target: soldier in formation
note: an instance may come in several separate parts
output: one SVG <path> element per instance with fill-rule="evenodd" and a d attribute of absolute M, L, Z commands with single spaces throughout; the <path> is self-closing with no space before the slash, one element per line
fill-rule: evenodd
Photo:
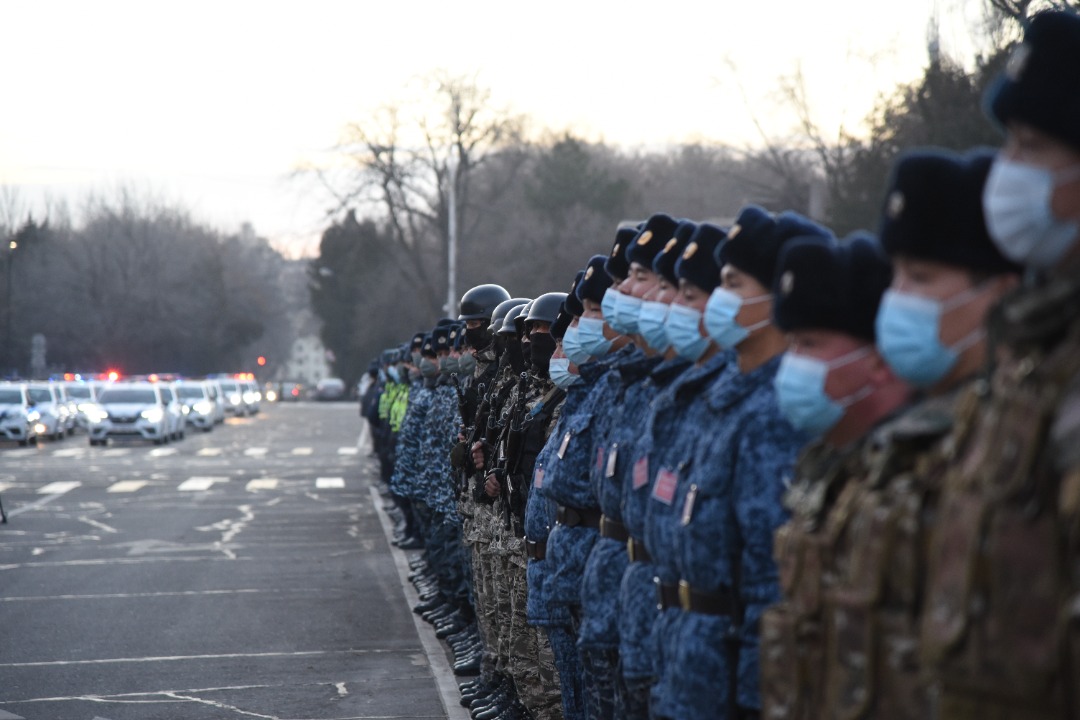
<path fill-rule="evenodd" d="M 877 228 L 842 238 L 804 216 L 747 205 L 725 226 L 659 214 L 617 229 L 610 252 L 568 269 L 569 291 L 517 299 L 498 284 L 479 285 L 463 295 L 458 314 L 379 356 L 365 414 L 398 521 L 396 545 L 423 551 L 411 560 L 421 613 L 454 651 L 463 704 L 474 718 L 731 718 L 829 718 L 1062 719 L 1080 717 L 1080 151 L 1080 17 L 1068 10 L 1038 13 L 987 99 L 988 113 L 1007 133 L 1001 150 L 908 149 L 893 164 Z"/>

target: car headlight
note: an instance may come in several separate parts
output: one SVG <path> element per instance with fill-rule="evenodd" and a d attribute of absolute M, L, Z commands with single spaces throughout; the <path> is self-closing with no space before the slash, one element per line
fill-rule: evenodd
<path fill-rule="evenodd" d="M 141 412 L 140 416 L 152 423 L 160 422 L 164 416 L 164 412 L 162 408 L 154 406 Z"/>
<path fill-rule="evenodd" d="M 84 414 L 89 422 L 94 423 L 99 423 L 109 418 L 108 412 L 103 408 L 92 403 L 86 403 L 79 406 L 80 411 Z"/>
<path fill-rule="evenodd" d="M 37 422 L 41 417 L 40 411 L 35 410 L 30 410 L 26 415 L 28 422 Z"/>
<path fill-rule="evenodd" d="M 195 403 L 192 407 L 193 411 L 201 415 L 206 415 L 212 412 L 212 406 L 210 402 L 205 400 L 202 400 Z"/>
<path fill-rule="evenodd" d="M 274 390 L 269 390 L 266 394 L 266 400 L 269 402 L 275 402 L 277 399 L 277 394 Z"/>

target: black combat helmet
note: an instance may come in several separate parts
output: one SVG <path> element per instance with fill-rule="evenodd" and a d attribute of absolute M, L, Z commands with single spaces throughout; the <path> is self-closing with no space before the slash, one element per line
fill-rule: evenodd
<path fill-rule="evenodd" d="M 524 321 L 526 330 L 531 330 L 532 323 L 539 322 L 554 323 L 568 294 L 560 292 L 550 292 L 542 295 L 534 300 Z"/>
<path fill-rule="evenodd" d="M 503 320 L 509 310 L 514 307 L 522 305 L 529 302 L 529 298 L 512 298 L 499 303 L 491 314 L 488 330 L 495 334 L 501 329 Z"/>
<path fill-rule="evenodd" d="M 502 302 L 510 298 L 510 294 L 501 286 L 494 284 L 482 284 L 467 291 L 460 300 L 458 320 L 473 320 L 490 318 L 496 307 Z"/>
<path fill-rule="evenodd" d="M 510 307 L 502 320 L 501 327 L 496 333 L 500 335 L 510 335 L 517 334 L 518 330 L 515 321 L 524 308 L 525 309 L 530 301 L 526 300 Z"/>

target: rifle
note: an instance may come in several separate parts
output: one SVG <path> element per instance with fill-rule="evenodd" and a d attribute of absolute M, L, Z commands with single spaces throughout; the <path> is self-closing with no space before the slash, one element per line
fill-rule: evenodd
<path fill-rule="evenodd" d="M 479 428 L 486 426 L 487 417 L 490 412 L 490 395 L 486 393 L 486 387 L 484 383 L 477 384 L 478 392 L 482 399 L 478 406 L 470 427 L 465 428 L 466 442 L 457 444 L 452 452 L 452 465 L 460 471 L 459 479 L 457 488 L 459 497 L 463 495 L 468 483 L 468 478 L 476 471 L 473 467 L 471 455 L 472 447 L 479 439 Z M 464 424 L 465 419 L 464 415 L 461 416 Z M 459 397 L 459 407 L 461 407 L 461 401 Z"/>
<path fill-rule="evenodd" d="M 529 375 L 523 371 L 519 378 L 516 402 L 511 412 L 504 447 L 505 456 L 502 475 L 507 527 L 513 529 L 513 517 L 523 516 L 524 510 L 516 496 L 513 478 L 519 470 L 521 461 L 524 437 L 524 417 Z"/>

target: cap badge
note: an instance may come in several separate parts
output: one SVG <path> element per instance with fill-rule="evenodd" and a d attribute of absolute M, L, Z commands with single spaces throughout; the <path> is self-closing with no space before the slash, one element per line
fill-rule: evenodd
<path fill-rule="evenodd" d="M 733 239 L 742 231 L 741 225 L 737 224 L 732 225 L 727 234 L 727 239 Z"/>
<path fill-rule="evenodd" d="M 789 270 L 784 272 L 780 280 L 780 289 L 783 296 L 788 296 L 793 292 L 795 278 L 792 271 Z"/>
<path fill-rule="evenodd" d="M 636 243 L 639 246 L 643 246 L 649 243 L 653 236 L 653 232 L 646 230 L 637 238 Z"/>
<path fill-rule="evenodd" d="M 691 242 L 687 247 L 682 256 L 682 260 L 687 260 L 691 258 L 696 252 L 698 248 L 698 244 L 695 242 Z"/>
<path fill-rule="evenodd" d="M 620 246 L 617 242 L 613 247 L 611 253 L 611 257 L 615 257 L 619 254 Z"/>
<path fill-rule="evenodd" d="M 583 280 L 588 280 L 593 275 L 594 269 L 591 265 L 586 271 Z"/>
<path fill-rule="evenodd" d="M 439 344 L 446 344 L 447 340 L 448 339 L 444 336 L 440 336 L 439 340 Z"/>
<path fill-rule="evenodd" d="M 673 237 L 668 241 L 663 249 L 662 253 L 667 253 L 671 251 L 675 246 L 678 242 L 678 238 Z"/>
<path fill-rule="evenodd" d="M 898 190 L 894 190 L 888 197 L 886 207 L 886 212 L 890 220 L 898 220 L 901 216 L 905 208 L 906 200 L 904 194 Z"/>
<path fill-rule="evenodd" d="M 1031 54 L 1032 49 L 1030 45 L 1026 43 L 1022 43 L 1017 46 L 1008 59 L 1005 70 L 1006 77 L 1013 82 L 1018 81 L 1026 68 Z"/>

